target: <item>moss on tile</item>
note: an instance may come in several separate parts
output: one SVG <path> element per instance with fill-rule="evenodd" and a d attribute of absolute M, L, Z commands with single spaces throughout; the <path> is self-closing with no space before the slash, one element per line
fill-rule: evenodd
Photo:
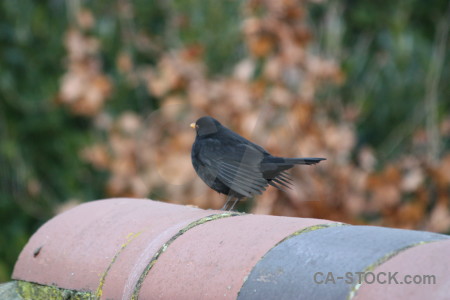
<path fill-rule="evenodd" d="M 234 213 L 228 212 L 226 213 L 216 214 L 204 217 L 189 224 L 183 228 L 176 234 L 165 243 L 155 254 L 152 258 L 147 266 L 141 275 L 136 285 L 131 299 L 136 300 L 138 299 L 140 290 L 145 279 L 151 269 L 157 261 L 160 255 L 165 252 L 172 243 L 179 237 L 189 230 L 197 226 L 205 223 L 211 221 L 224 218 L 235 216 L 246 215 L 241 213 Z"/>
<path fill-rule="evenodd" d="M 392 252 L 388 253 L 370 265 L 368 266 L 362 271 L 363 273 L 370 272 L 374 271 L 377 267 L 381 265 L 398 254 L 404 251 L 414 247 L 417 246 L 434 242 L 438 241 L 436 240 L 434 241 L 421 241 L 407 246 L 396 250 Z M 352 288 L 347 298 L 347 300 L 351 300 L 352 299 L 356 296 L 357 292 L 360 288 L 362 286 L 363 282 L 361 283 L 356 283 Z"/>
<path fill-rule="evenodd" d="M 23 281 L 17 281 L 17 291 L 20 296 L 25 299 L 42 300 L 60 299 L 63 300 L 88 300 L 95 299 L 91 292 L 71 290 L 65 289 L 55 286 L 49 286 Z"/>
<path fill-rule="evenodd" d="M 331 222 L 333 223 L 328 223 L 315 225 L 304 228 L 293 233 L 286 237 L 276 244 L 275 244 L 273 248 L 277 246 L 287 240 L 298 235 L 317 230 L 322 229 L 333 227 L 343 226 L 347 226 L 349 225 L 344 223 L 338 222 Z"/>
<path fill-rule="evenodd" d="M 107 276 L 109 271 L 119 256 L 122 252 L 135 238 L 139 236 L 142 232 L 137 232 L 139 233 L 130 233 L 125 237 L 126 241 L 122 244 L 120 249 L 117 252 L 113 258 L 105 271 L 101 276 L 98 287 L 95 293 L 95 299 L 100 299 L 103 293 L 103 287 Z"/>

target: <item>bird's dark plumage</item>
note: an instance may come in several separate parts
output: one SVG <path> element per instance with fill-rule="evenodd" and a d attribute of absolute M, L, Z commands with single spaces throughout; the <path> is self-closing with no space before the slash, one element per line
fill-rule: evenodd
<path fill-rule="evenodd" d="M 227 209 L 227 205 L 232 199 L 236 199 L 230 209 L 242 198 L 261 194 L 269 184 L 281 190 L 291 187 L 292 180 L 286 171 L 297 164 L 303 164 L 310 165 L 318 163 L 326 158 L 285 158 L 273 156 L 260 146 L 253 143 L 222 125 L 212 117 L 206 116 L 199 119 L 191 125 L 197 132 L 196 138 L 192 148 L 191 157 L 194 168 L 198 175 L 209 187 L 218 192 L 228 195 L 226 204 L 223 209 Z"/>

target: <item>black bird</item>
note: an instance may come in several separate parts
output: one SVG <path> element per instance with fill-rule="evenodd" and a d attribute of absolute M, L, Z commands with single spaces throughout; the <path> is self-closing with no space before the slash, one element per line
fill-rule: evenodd
<path fill-rule="evenodd" d="M 199 177 L 212 189 L 228 196 L 222 210 L 231 210 L 241 198 L 254 196 L 263 192 L 269 184 L 283 191 L 292 185 L 292 180 L 286 171 L 297 164 L 312 165 L 320 162 L 326 158 L 285 158 L 273 156 L 260 146 L 253 143 L 222 125 L 215 119 L 209 116 L 203 116 L 190 126 L 196 129 L 196 138 L 191 153 L 192 164 Z"/>

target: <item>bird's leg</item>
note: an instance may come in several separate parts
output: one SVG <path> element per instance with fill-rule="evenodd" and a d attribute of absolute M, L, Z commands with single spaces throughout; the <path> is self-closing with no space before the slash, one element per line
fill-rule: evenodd
<path fill-rule="evenodd" d="M 229 202 L 231 202 L 231 201 L 234 197 L 233 193 L 230 192 L 227 196 L 226 201 L 224 205 L 221 209 L 222 210 L 228 211 L 230 209 L 227 209 Z"/>
<path fill-rule="evenodd" d="M 239 197 L 235 197 L 235 199 L 232 204 L 232 205 L 229 209 L 229 211 L 232 211 L 234 207 L 240 200 L 240 198 Z"/>

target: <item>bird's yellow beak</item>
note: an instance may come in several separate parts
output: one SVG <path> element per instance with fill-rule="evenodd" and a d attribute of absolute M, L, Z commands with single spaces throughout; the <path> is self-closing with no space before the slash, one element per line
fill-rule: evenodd
<path fill-rule="evenodd" d="M 196 127 L 196 123 L 191 123 L 190 126 L 191 128 L 196 129 L 197 125 Z"/>

